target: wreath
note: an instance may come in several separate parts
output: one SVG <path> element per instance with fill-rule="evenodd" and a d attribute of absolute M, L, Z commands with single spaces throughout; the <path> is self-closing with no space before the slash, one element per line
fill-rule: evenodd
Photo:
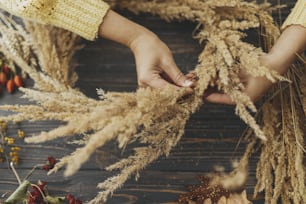
<path fill-rule="evenodd" d="M 78 36 L 65 30 L 24 20 L 20 21 L 3 14 L 0 15 L 0 51 L 31 77 L 35 83 L 34 88 L 20 88 L 25 97 L 36 102 L 31 105 L 2 105 L 0 109 L 17 112 L 14 114 L 0 118 L 2 120 L 17 121 L 58 120 L 67 122 L 62 126 L 26 139 L 30 143 L 39 143 L 63 137 L 82 135 L 82 139 L 76 142 L 81 145 L 73 153 L 62 158 L 49 173 L 53 173 L 66 165 L 65 175 L 69 176 L 77 172 L 80 168 L 96 150 L 112 140 L 117 140 L 120 148 L 136 142 L 142 145 L 134 148 L 133 154 L 107 167 L 108 171 L 119 170 L 118 174 L 98 184 L 100 191 L 90 203 L 102 203 L 132 175 L 139 176 L 139 172 L 162 155 L 169 155 L 171 150 L 183 136 L 186 123 L 190 117 L 203 103 L 203 93 L 212 86 L 229 95 L 236 104 L 236 114 L 252 129 L 244 138 L 250 141 L 244 155 L 235 169 L 229 174 L 214 175 L 211 183 L 222 185 L 225 189 L 233 189 L 242 186 L 246 180 L 248 160 L 254 150 L 261 149 L 261 155 L 257 167 L 257 184 L 255 188 L 255 196 L 258 192 L 265 191 L 265 203 L 277 203 L 279 198 L 285 203 L 305 203 L 305 170 L 303 166 L 305 122 L 305 97 L 301 94 L 306 92 L 306 86 L 300 81 L 305 75 L 305 69 L 301 69 L 302 65 L 293 67 L 285 78 L 261 65 L 257 58 L 264 53 L 262 49 L 243 41 L 248 29 L 258 29 L 265 49 L 269 49 L 279 35 L 279 30 L 269 13 L 275 8 L 266 3 L 258 4 L 235 0 L 169 0 L 165 1 L 147 0 L 123 1 L 109 1 L 113 7 L 130 10 L 135 13 L 148 13 L 159 16 L 167 21 L 190 21 L 197 24 L 193 35 L 203 47 L 194 71 L 197 77 L 197 84 L 193 95 L 182 98 L 183 93 L 167 87 L 162 90 L 147 88 L 140 88 L 134 93 L 105 92 L 101 89 L 97 90 L 100 99 L 96 100 L 86 96 L 74 87 L 77 78 L 72 61 L 73 54 L 81 48 Z M 280 81 L 273 93 L 258 110 L 252 101 L 243 91 L 243 85 L 238 76 L 242 71 L 256 77 L 266 77 L 273 82 Z M 256 111 L 259 119 L 257 123 L 253 115 Z"/>

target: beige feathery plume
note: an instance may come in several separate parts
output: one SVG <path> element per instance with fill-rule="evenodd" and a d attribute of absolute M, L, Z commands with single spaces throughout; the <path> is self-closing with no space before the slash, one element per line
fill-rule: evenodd
<path fill-rule="evenodd" d="M 191 114 L 195 112 L 203 103 L 203 94 L 211 86 L 217 87 L 221 91 L 227 94 L 237 103 L 236 112 L 254 131 L 256 137 L 265 140 L 269 138 L 256 122 L 251 112 L 256 112 L 256 108 L 249 97 L 243 91 L 244 87 L 239 77 L 239 73 L 245 72 L 255 76 L 263 76 L 273 81 L 284 78 L 260 65 L 258 56 L 264 54 L 262 50 L 242 41 L 244 36 L 243 31 L 247 29 L 262 26 L 268 35 L 272 36 L 270 44 L 276 39 L 279 32 L 271 17 L 266 11 L 269 7 L 265 3 L 263 6 L 237 0 L 208 1 L 196 0 L 175 0 L 161 1 L 139 0 L 131 1 L 124 0 L 120 1 L 112 1 L 112 5 L 116 5 L 137 13 L 144 12 L 157 15 L 166 20 L 188 20 L 198 24 L 195 36 L 201 43 L 205 42 L 195 70 L 198 79 L 194 94 L 182 100 L 182 92 L 175 91 L 169 87 L 162 90 L 140 89 L 135 93 L 105 93 L 99 89 L 100 100 L 90 99 L 77 90 L 73 86 L 77 78 L 70 63 L 74 52 L 79 49 L 77 37 L 67 31 L 49 26 L 44 26 L 32 23 L 25 23 L 26 27 L 21 27 L 13 20 L 1 15 L 0 29 L 14 35 L 0 35 L 0 50 L 13 59 L 16 64 L 26 71 L 35 82 L 35 89 L 21 89 L 27 98 L 36 102 L 33 106 L 3 106 L 2 109 L 16 111 L 16 115 L 9 116 L 5 119 L 20 120 L 63 120 L 65 124 L 57 128 L 26 139 L 26 142 L 42 142 L 58 138 L 71 136 L 77 134 L 86 135 L 83 145 L 70 155 L 63 157 L 53 170 L 55 171 L 66 165 L 65 175 L 73 175 L 95 150 L 111 140 L 117 140 L 121 148 L 135 141 L 141 143 L 143 147 L 137 147 L 132 155 L 106 168 L 108 170 L 119 170 L 118 174 L 97 185 L 102 190 L 91 203 L 100 203 L 104 201 L 130 177 L 134 175 L 139 176 L 139 172 L 161 155 L 168 155 L 184 133 L 185 125 Z M 227 177 L 225 186 L 230 187 L 243 185 L 246 176 L 237 184 L 235 177 L 241 175 L 247 175 L 247 159 L 252 149 L 250 146 L 237 171 Z M 269 177 L 259 189 L 272 189 L 272 181 Z M 268 170 L 260 176 L 264 177 L 268 175 L 272 167 L 268 166 Z M 294 167 L 300 168 L 300 154 L 296 154 L 299 159 Z M 272 194 L 267 191 L 267 195 L 272 201 Z M 276 192 L 283 192 L 286 187 Z M 303 189 L 300 183 L 298 189 Z M 36 111 L 32 115 L 29 111 Z M 262 161 L 260 168 L 265 164 Z M 295 185 L 297 180 L 292 180 Z M 295 156 L 292 152 L 291 157 Z"/>

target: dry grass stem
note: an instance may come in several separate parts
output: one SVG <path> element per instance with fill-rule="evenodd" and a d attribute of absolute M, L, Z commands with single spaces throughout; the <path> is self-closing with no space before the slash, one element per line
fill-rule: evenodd
<path fill-rule="evenodd" d="M 162 155 L 168 155 L 183 135 L 185 126 L 189 118 L 201 105 L 204 92 L 212 86 L 227 94 L 237 103 L 236 112 L 254 131 L 254 135 L 272 146 L 277 155 L 273 155 L 270 146 L 263 146 L 261 159 L 258 165 L 258 182 L 256 193 L 265 189 L 267 203 L 274 202 L 280 196 L 285 200 L 302 201 L 301 195 L 304 188 L 304 172 L 302 164 L 303 155 L 302 148 L 296 148 L 295 144 L 303 145 L 303 133 L 298 110 L 291 108 L 283 109 L 282 117 L 282 127 L 276 119 L 280 114 L 275 111 L 274 115 L 264 117 L 265 124 L 262 130 L 251 113 L 257 111 L 251 99 L 243 92 L 244 86 L 239 77 L 239 73 L 245 72 L 255 76 L 263 76 L 274 82 L 285 79 L 260 64 L 259 56 L 265 53 L 255 46 L 243 41 L 245 29 L 261 27 L 268 39 L 267 44 L 272 44 L 280 32 L 268 12 L 271 7 L 267 4 L 260 5 L 237 0 L 224 0 L 220 1 L 206 0 L 170 0 L 166 1 L 138 0 L 133 1 L 123 0 L 121 1 L 110 1 L 111 5 L 126 9 L 136 13 L 142 12 L 157 15 L 168 21 L 190 21 L 198 24 L 194 36 L 204 46 L 195 69 L 198 80 L 194 94 L 185 99 L 181 98 L 183 91 L 176 91 L 168 87 L 162 90 L 140 88 L 134 93 L 122 93 L 97 91 L 101 100 L 90 99 L 73 87 L 77 79 L 72 62 L 73 55 L 80 47 L 77 36 L 61 29 L 24 21 L 25 27 L 21 26 L 14 20 L 4 15 L 0 14 L 0 50 L 17 65 L 23 69 L 35 82 L 34 88 L 23 88 L 24 97 L 34 101 L 33 105 L 0 106 L 1 110 L 10 110 L 17 113 L 0 119 L 17 121 L 24 120 L 61 120 L 67 123 L 57 128 L 26 139 L 26 142 L 37 143 L 75 135 L 83 135 L 82 145 L 69 155 L 62 158 L 52 172 L 66 166 L 65 176 L 73 175 L 90 157 L 96 150 L 112 140 L 116 140 L 120 149 L 133 142 L 139 142 L 142 147 L 134 148 L 134 154 L 106 168 L 108 171 L 119 170 L 118 174 L 99 184 L 101 191 L 90 203 L 100 203 L 104 201 L 129 178 L 133 175 L 139 176 L 139 172 Z M 251 142 L 237 169 L 227 176 L 224 174 L 224 186 L 228 188 L 239 188 L 244 184 L 247 174 L 247 161 L 252 151 L 255 142 Z M 290 194 L 291 187 L 296 189 L 295 194 Z M 294 104 L 290 101 L 282 100 L 287 104 Z M 275 180 L 271 174 L 275 170 Z M 243 177 L 239 181 L 236 177 Z"/>

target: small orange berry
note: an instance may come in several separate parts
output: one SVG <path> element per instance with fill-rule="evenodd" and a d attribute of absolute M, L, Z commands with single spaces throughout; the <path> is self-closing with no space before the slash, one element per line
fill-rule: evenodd
<path fill-rule="evenodd" d="M 7 77 L 5 73 L 4 72 L 0 72 L 0 83 L 2 86 L 6 86 L 7 82 Z"/>
<path fill-rule="evenodd" d="M 23 81 L 21 77 L 22 76 L 16 75 L 15 75 L 13 79 L 14 83 L 16 86 L 18 88 L 23 86 Z"/>
<path fill-rule="evenodd" d="M 13 80 L 11 79 L 7 81 L 6 86 L 7 90 L 9 93 L 13 93 L 15 89 L 15 85 Z"/>

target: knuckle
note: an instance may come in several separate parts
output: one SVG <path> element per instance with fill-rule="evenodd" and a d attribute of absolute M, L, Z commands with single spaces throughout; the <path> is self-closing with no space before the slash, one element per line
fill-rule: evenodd
<path fill-rule="evenodd" d="M 139 75 L 138 78 L 138 84 L 140 85 L 144 85 L 149 84 L 147 83 L 151 80 L 150 79 L 147 75 Z"/>
<path fill-rule="evenodd" d="M 177 82 L 183 79 L 184 79 L 184 77 L 183 73 L 179 72 L 177 73 L 175 74 L 177 75 L 175 75 L 173 80 Z"/>

